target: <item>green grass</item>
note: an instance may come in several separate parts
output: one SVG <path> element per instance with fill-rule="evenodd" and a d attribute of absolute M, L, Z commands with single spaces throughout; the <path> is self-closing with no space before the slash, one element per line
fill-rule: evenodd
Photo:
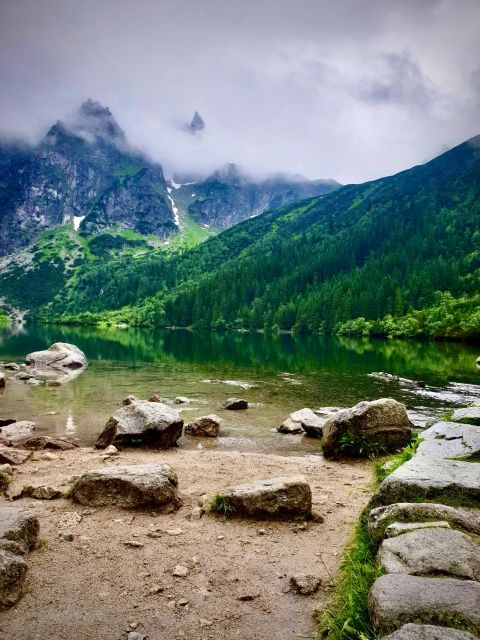
<path fill-rule="evenodd" d="M 374 474 L 375 486 L 377 486 L 389 475 L 403 464 L 412 458 L 416 452 L 419 445 L 423 440 L 417 433 L 415 433 L 410 444 L 403 448 L 402 450 L 391 455 L 374 461 Z"/>
<path fill-rule="evenodd" d="M 219 494 L 216 494 L 212 499 L 209 508 L 209 512 L 217 514 L 222 515 L 227 518 L 232 516 L 235 510 L 231 505 L 227 497 Z"/>

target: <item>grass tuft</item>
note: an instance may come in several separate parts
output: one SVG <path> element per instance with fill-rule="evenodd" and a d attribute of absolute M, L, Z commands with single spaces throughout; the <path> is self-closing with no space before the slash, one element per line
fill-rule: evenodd
<path fill-rule="evenodd" d="M 413 436 L 411 443 L 398 452 L 386 457 L 383 457 L 374 461 L 374 474 L 375 488 L 389 475 L 399 467 L 413 457 L 417 450 L 419 445 L 423 440 L 416 432 Z"/>
<path fill-rule="evenodd" d="M 222 515 L 227 518 L 232 516 L 235 510 L 230 503 L 227 497 L 219 494 L 216 494 L 212 499 L 209 508 L 209 512 L 218 514 Z"/>

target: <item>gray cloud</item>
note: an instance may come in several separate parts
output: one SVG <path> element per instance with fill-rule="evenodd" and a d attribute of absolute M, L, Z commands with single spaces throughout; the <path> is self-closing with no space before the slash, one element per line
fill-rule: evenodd
<path fill-rule="evenodd" d="M 332 177 L 344 182 L 369 179 L 404 169 L 480 132 L 476 74 L 480 64 L 480 5 L 477 0 L 295 0 L 100 0 L 0 0 L 0 133 L 38 139 L 54 120 L 74 112 L 88 96 L 109 106 L 131 142 L 164 164 L 167 171 L 209 171 L 231 160 L 260 175 L 281 171 L 299 172 L 311 177 Z M 207 124 L 200 136 L 187 135 L 183 129 L 197 109 Z"/>

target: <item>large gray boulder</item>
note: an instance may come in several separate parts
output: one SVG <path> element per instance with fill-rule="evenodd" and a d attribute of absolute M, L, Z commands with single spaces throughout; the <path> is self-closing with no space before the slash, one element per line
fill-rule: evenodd
<path fill-rule="evenodd" d="M 405 446 L 411 441 L 412 433 L 412 427 L 404 405 L 391 398 L 384 398 L 370 402 L 361 402 L 352 408 L 341 411 L 324 424 L 322 446 L 324 456 L 331 458 L 346 456 L 367 455 L 377 452 L 393 451 Z"/>
<path fill-rule="evenodd" d="M 475 509 L 457 508 L 435 503 L 396 503 L 386 506 L 382 506 L 371 510 L 368 516 L 368 530 L 370 537 L 375 544 L 379 544 L 385 536 L 387 528 L 394 523 L 416 523 L 446 520 L 454 527 L 458 527 L 480 536 L 480 511 Z"/>
<path fill-rule="evenodd" d="M 39 528 L 40 528 L 38 519 L 26 510 L 20 507 L 12 506 L 0 506 L 0 540 L 8 540 L 17 542 L 25 551 L 29 551 L 35 548 L 38 540 Z"/>
<path fill-rule="evenodd" d="M 438 458 L 469 458 L 480 454 L 480 426 L 465 424 L 461 424 L 454 422 L 438 422 L 421 433 L 422 440 L 417 449 L 417 454 Z"/>
<path fill-rule="evenodd" d="M 24 583 L 28 567 L 28 565 L 22 557 L 0 547 L 0 609 L 14 605 L 21 597 L 23 593 Z"/>
<path fill-rule="evenodd" d="M 58 342 L 50 346 L 47 350 L 34 352 L 27 355 L 25 361 L 28 366 L 39 370 L 52 368 L 61 370 L 70 369 L 70 370 L 84 368 L 88 365 L 85 354 L 77 347 L 71 344 Z"/>
<path fill-rule="evenodd" d="M 478 640 L 476 636 L 468 632 L 442 626 L 426 625 L 422 625 L 409 623 L 403 626 L 398 630 L 391 634 L 382 638 L 382 640 Z"/>
<path fill-rule="evenodd" d="M 165 448 L 175 446 L 183 431 L 183 420 L 178 411 L 162 403 L 143 400 L 132 400 L 130 404 L 117 410 L 108 421 L 104 429 L 98 437 L 95 446 L 99 448 L 106 448 L 110 443 L 118 447 L 141 443 L 143 445 Z"/>
<path fill-rule="evenodd" d="M 401 573 L 413 575 L 442 575 L 480 581 L 480 545 L 465 533 L 447 528 L 419 528 L 385 540 L 381 544 L 377 557 L 378 564 L 387 573 Z"/>
<path fill-rule="evenodd" d="M 480 406 L 473 406 L 464 408 L 457 409 L 453 410 L 452 419 L 455 422 L 466 423 L 468 424 L 480 426 Z"/>
<path fill-rule="evenodd" d="M 448 501 L 453 498 L 458 504 L 468 506 L 480 500 L 480 480 L 479 465 L 475 463 L 453 460 L 441 459 L 417 454 L 385 478 L 379 486 L 370 503 L 372 507 L 402 502 L 434 500 L 438 502 Z"/>
<path fill-rule="evenodd" d="M 480 583 L 474 581 L 440 577 L 439 578 L 423 577 L 401 574 L 387 574 L 377 579 L 371 588 L 368 598 L 368 609 L 375 632 L 380 635 L 391 633 L 407 623 L 442 625 L 448 626 L 454 620 L 456 625 L 474 629 L 478 632 L 480 628 Z"/>
<path fill-rule="evenodd" d="M 305 432 L 312 437 L 322 437 L 322 430 L 324 423 L 327 421 L 327 417 L 323 419 L 316 415 L 314 411 L 308 408 L 304 408 L 292 413 L 277 429 L 278 432 L 283 433 L 301 433 Z"/>
<path fill-rule="evenodd" d="M 16 446 L 24 440 L 33 435 L 36 428 L 36 423 L 29 421 L 18 421 L 6 426 L 0 427 L 0 436 L 7 439 L 11 446 Z"/>
<path fill-rule="evenodd" d="M 126 509 L 132 509 L 153 508 L 169 512 L 178 508 L 180 503 L 177 490 L 178 480 L 176 474 L 168 464 L 144 464 L 119 467 L 114 467 L 98 469 L 86 472 L 72 483 L 71 495 L 72 499 L 80 504 L 94 506 L 110 506 L 114 505 Z"/>
<path fill-rule="evenodd" d="M 231 515 L 250 518 L 282 519 L 311 518 L 312 500 L 311 489 L 304 477 L 300 476 L 293 477 L 278 477 L 267 480 L 259 480 L 251 483 L 239 485 L 222 490 L 218 494 L 226 500 L 231 510 Z"/>
<path fill-rule="evenodd" d="M 185 427 L 185 433 L 192 436 L 205 437 L 218 437 L 221 425 L 221 419 L 213 413 L 209 415 L 200 417 L 195 419 Z"/>

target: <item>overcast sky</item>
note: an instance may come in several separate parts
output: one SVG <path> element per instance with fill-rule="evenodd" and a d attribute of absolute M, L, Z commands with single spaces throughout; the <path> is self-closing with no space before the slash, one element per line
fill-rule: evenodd
<path fill-rule="evenodd" d="M 0 133 L 38 138 L 51 123 L 71 112 L 89 96 L 109 106 L 131 141 L 162 162 L 167 170 L 209 170 L 229 161 L 237 162 L 255 173 L 286 171 L 347 182 L 357 182 L 393 173 L 423 161 L 480 132 L 480 0 L 0 0 Z M 197 109 L 207 124 L 199 136 L 191 136 L 181 129 Z"/>

